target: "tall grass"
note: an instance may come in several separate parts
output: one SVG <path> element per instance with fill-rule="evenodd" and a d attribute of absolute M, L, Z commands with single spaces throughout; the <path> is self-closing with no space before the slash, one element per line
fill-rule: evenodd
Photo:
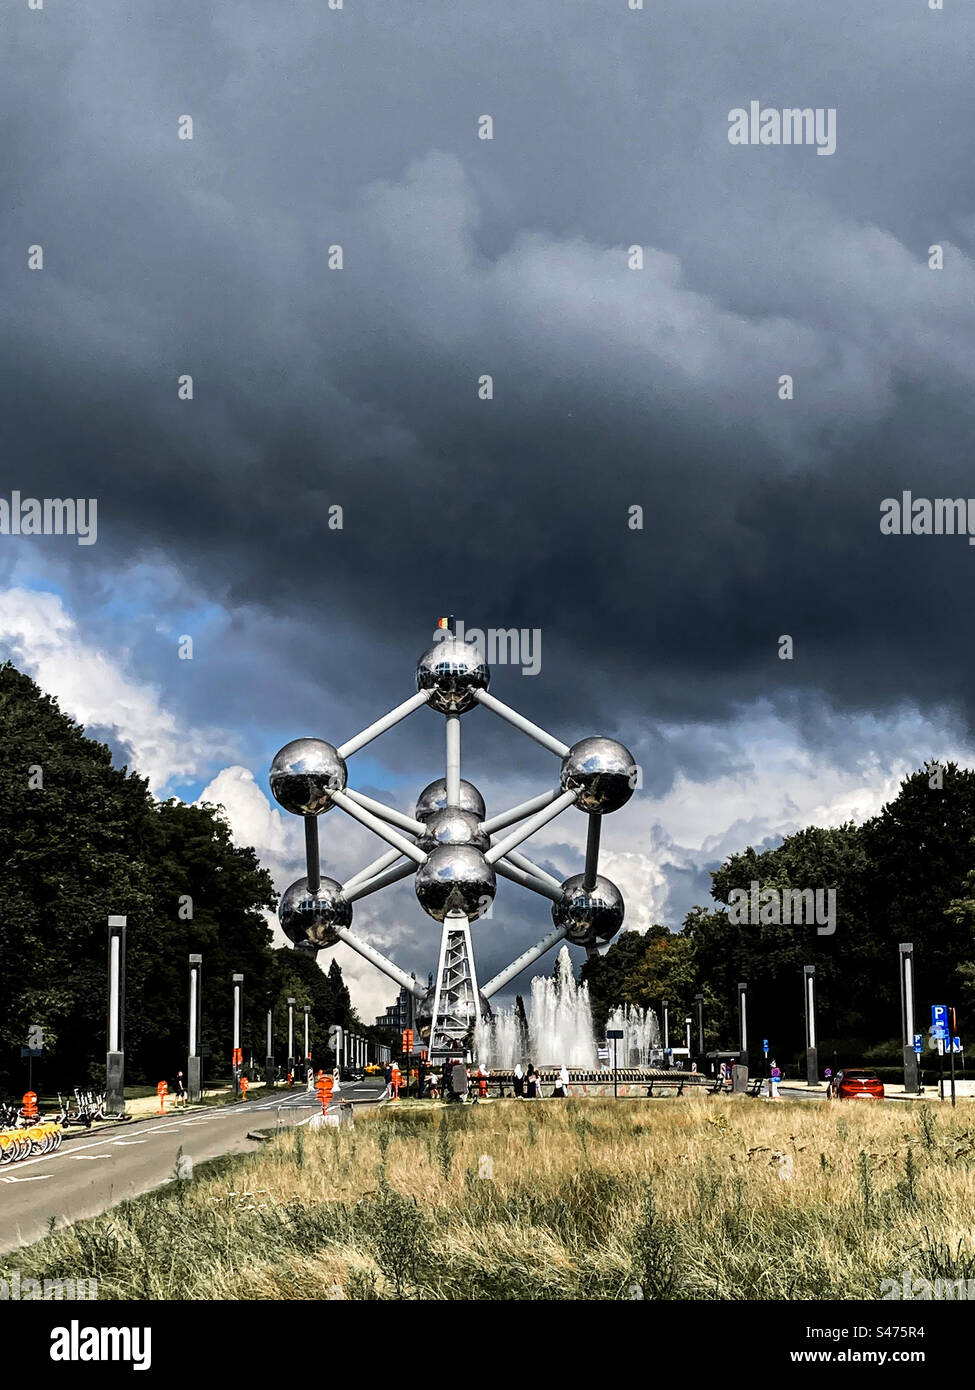
<path fill-rule="evenodd" d="M 254 1153 L 198 1167 L 195 1175 L 0 1259 L 0 1277 L 17 1268 L 23 1277 L 95 1277 L 102 1298 L 221 1299 L 731 1299 L 876 1299 L 882 1280 L 936 1269 L 943 1278 L 970 1277 L 975 1267 L 975 1122 L 941 1113 L 935 1126 L 922 1104 L 870 1106 L 695 1098 L 687 1101 L 507 1101 L 472 1107 L 392 1106 L 357 1120 L 355 1131 L 285 1131 Z"/>

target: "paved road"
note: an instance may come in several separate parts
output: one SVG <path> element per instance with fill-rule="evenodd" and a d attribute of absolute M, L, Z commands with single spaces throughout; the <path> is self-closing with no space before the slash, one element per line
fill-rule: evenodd
<path fill-rule="evenodd" d="M 54 1213 L 59 1228 L 102 1212 L 120 1202 L 148 1191 L 172 1179 L 179 1149 L 196 1164 L 227 1153 L 253 1151 L 258 1141 L 247 1140 L 247 1132 L 280 1124 L 295 1125 L 319 1108 L 315 1095 L 304 1091 L 283 1092 L 226 1108 L 204 1108 L 136 1121 L 98 1133 L 82 1130 L 70 1130 L 58 1153 L 26 1160 L 0 1170 L 0 1254 L 42 1238 Z M 382 1081 L 343 1084 L 342 1097 L 363 1101 L 379 1096 Z"/>

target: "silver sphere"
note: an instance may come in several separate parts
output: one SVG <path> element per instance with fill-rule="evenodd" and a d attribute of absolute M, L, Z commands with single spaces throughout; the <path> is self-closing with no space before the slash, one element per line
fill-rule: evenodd
<path fill-rule="evenodd" d="M 446 779 L 440 778 L 429 784 L 420 794 L 416 802 L 415 819 L 425 822 L 435 812 L 447 809 L 446 786 Z M 458 810 L 473 813 L 480 822 L 485 818 L 486 810 L 484 801 L 477 789 L 470 782 L 461 779 Z"/>
<path fill-rule="evenodd" d="M 279 920 L 285 934 L 293 943 L 317 949 L 335 946 L 340 939 L 335 929 L 348 927 L 352 922 L 353 906 L 343 895 L 342 885 L 330 878 L 322 877 L 318 891 L 315 895 L 309 891 L 307 878 L 301 878 L 291 885 L 282 896 L 278 907 Z"/>
<path fill-rule="evenodd" d="M 344 790 L 347 784 L 347 770 L 345 761 L 331 744 L 317 738 L 299 738 L 285 745 L 274 757 L 270 771 L 270 787 L 275 798 L 284 809 L 296 815 L 316 815 L 331 808 L 331 792 Z"/>
<path fill-rule="evenodd" d="M 595 736 L 585 738 L 573 745 L 563 759 L 560 778 L 562 790 L 578 790 L 576 805 L 587 813 L 603 814 L 618 810 L 629 800 L 636 785 L 637 769 L 632 755 L 624 745 L 606 737 Z"/>
<path fill-rule="evenodd" d="M 583 888 L 584 874 L 568 877 L 562 884 L 562 901 L 553 904 L 552 915 L 556 927 L 567 927 L 566 937 L 570 943 L 580 946 L 588 946 L 611 940 L 619 930 L 624 918 L 624 901 L 618 888 L 607 878 L 597 874 L 594 887 L 588 892 Z"/>
<path fill-rule="evenodd" d="M 415 841 L 420 849 L 429 852 L 439 845 L 470 845 L 483 852 L 490 847 L 490 837 L 482 830 L 480 819 L 474 812 L 451 808 L 433 811 L 425 821 L 426 833 Z"/>
<path fill-rule="evenodd" d="M 430 706 L 442 713 L 464 713 L 476 704 L 474 690 L 489 688 L 490 672 L 476 645 L 461 640 L 452 635 L 438 642 L 422 655 L 417 663 L 416 676 L 417 689 L 431 691 Z"/>
<path fill-rule="evenodd" d="M 496 879 L 494 870 L 480 851 L 469 845 L 444 844 L 434 849 L 415 875 L 415 891 L 421 906 L 435 920 L 443 922 L 448 912 L 460 912 L 472 921 L 487 910 L 496 893 Z"/>

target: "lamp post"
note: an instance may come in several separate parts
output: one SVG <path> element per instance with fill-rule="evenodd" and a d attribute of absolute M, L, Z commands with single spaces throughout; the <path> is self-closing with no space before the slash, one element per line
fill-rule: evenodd
<path fill-rule="evenodd" d="M 694 997 L 694 1001 L 697 1007 L 698 1035 L 698 1050 L 700 1059 L 704 1059 L 703 1006 L 704 998 L 703 993 L 698 992 Z"/>
<path fill-rule="evenodd" d="M 806 1027 L 806 1057 L 807 1085 L 811 1086 L 818 1085 L 818 1060 L 815 1009 L 816 1005 L 815 990 L 816 970 L 814 965 L 803 966 L 804 979 L 805 1015 Z"/>
<path fill-rule="evenodd" d="M 738 1005 L 740 1032 L 739 1043 L 740 1065 L 748 1066 L 747 1013 L 747 982 L 739 982 L 737 987 L 738 991 Z"/>
<path fill-rule="evenodd" d="M 189 1040 L 187 1070 L 187 1088 L 188 1100 L 192 1102 L 199 1101 L 201 1094 L 201 1069 L 200 1046 L 201 1018 L 202 954 L 189 954 Z"/>
<path fill-rule="evenodd" d="M 303 1007 L 304 1015 L 304 1057 L 306 1071 L 310 1063 L 311 1059 L 310 1044 L 310 1004 L 306 1003 Z"/>
<path fill-rule="evenodd" d="M 232 1061 L 234 1094 L 236 1099 L 240 1092 L 240 1082 L 242 1070 L 242 1046 L 241 1042 L 242 1022 L 242 989 L 244 977 L 242 973 L 234 973 L 232 977 L 233 995 L 233 1038 Z"/>
<path fill-rule="evenodd" d="M 685 1017 L 686 1047 L 689 1059 L 691 1052 L 691 1037 L 692 1017 L 689 1015 Z"/>
<path fill-rule="evenodd" d="M 106 1071 L 106 1093 L 108 1108 L 115 1113 L 123 1113 L 125 1104 L 124 1091 L 124 1013 L 126 916 L 108 916 L 108 1012 Z"/>
<path fill-rule="evenodd" d="M 269 1090 L 274 1087 L 274 1062 L 273 1039 L 273 1006 L 269 1005 L 267 1012 L 267 1025 L 265 1083 Z"/>
<path fill-rule="evenodd" d="M 669 1049 L 669 1000 L 665 997 L 662 1001 L 663 1021 L 663 1042 L 665 1055 Z"/>
<path fill-rule="evenodd" d="M 289 1075 L 293 1074 L 295 1061 L 294 1052 L 294 1010 L 296 1001 L 294 997 L 287 997 L 288 1015 L 288 1041 L 287 1064 L 287 1072 Z"/>
<path fill-rule="evenodd" d="M 918 1060 L 914 1048 L 915 1013 L 914 996 L 914 963 L 912 943 L 898 943 L 899 963 L 904 1079 L 904 1091 L 909 1094 L 920 1094 Z"/>

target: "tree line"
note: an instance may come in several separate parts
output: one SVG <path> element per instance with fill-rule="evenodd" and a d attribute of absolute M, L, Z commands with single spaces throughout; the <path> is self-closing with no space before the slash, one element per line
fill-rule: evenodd
<path fill-rule="evenodd" d="M 144 777 L 113 765 L 110 748 L 91 738 L 24 674 L 9 663 L 0 666 L 0 1041 L 0 1084 L 6 1092 L 25 1090 L 27 1069 L 19 1054 L 34 1023 L 44 1028 L 44 1052 L 34 1069 L 42 1089 L 67 1088 L 98 1079 L 104 1072 L 107 994 L 107 917 L 127 916 L 125 1043 L 127 1081 L 155 1082 L 186 1066 L 189 953 L 203 956 L 203 1014 L 201 1038 L 208 1076 L 229 1074 L 232 1036 L 232 974 L 243 973 L 243 1053 L 265 1059 L 267 1007 L 274 1005 L 279 1057 L 286 1053 L 286 998 L 296 997 L 296 1051 L 303 1049 L 303 1003 L 310 1003 L 313 1047 L 321 1055 L 332 1023 L 371 1035 L 356 1015 L 337 962 L 325 973 L 300 952 L 273 949 L 266 913 L 277 901 L 271 878 L 251 849 L 235 846 L 221 808 L 152 798 Z"/>

